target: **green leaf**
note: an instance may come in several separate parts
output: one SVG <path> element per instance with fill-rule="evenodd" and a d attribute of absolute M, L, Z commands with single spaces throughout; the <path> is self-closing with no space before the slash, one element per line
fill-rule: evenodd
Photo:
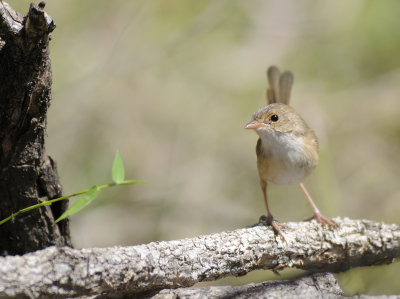
<path fill-rule="evenodd" d="M 68 210 L 63 213 L 56 221 L 56 223 L 71 215 L 76 213 L 82 209 L 95 199 L 98 194 L 100 190 L 96 185 L 80 196 L 71 206 Z"/>
<path fill-rule="evenodd" d="M 124 167 L 122 159 L 118 150 L 117 150 L 114 161 L 112 167 L 112 178 L 115 183 L 120 183 L 123 181 L 124 181 L 125 174 Z"/>

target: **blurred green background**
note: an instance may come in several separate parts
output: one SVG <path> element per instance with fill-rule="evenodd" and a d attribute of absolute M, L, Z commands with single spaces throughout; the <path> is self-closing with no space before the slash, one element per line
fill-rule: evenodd
<path fill-rule="evenodd" d="M 265 70 L 271 64 L 294 71 L 295 82 L 291 103 L 317 133 L 321 146 L 319 166 L 305 183 L 324 215 L 367 219 L 399 224 L 400 204 L 400 101 L 399 97 L 400 69 L 400 1 L 395 1 L 245 1 L 139 1 L 71 0 L 67 1 L 48 1 L 46 10 L 55 20 L 57 27 L 52 36 L 51 49 L 53 72 L 53 100 L 48 117 L 47 151 L 56 160 L 65 192 L 69 193 L 110 181 L 112 162 L 116 149 L 120 150 L 126 166 L 127 178 L 148 180 L 148 184 L 108 190 L 89 208 L 71 218 L 72 236 L 76 247 L 127 245 L 189 237 L 239 228 L 255 223 L 265 210 L 258 182 L 255 152 L 256 134 L 242 129 L 254 111 L 264 104 Z M 349 293 L 383 294 L 399 293 L 400 262 L 387 266 L 352 270 L 338 276 L 341 286 Z M 269 190 L 272 213 L 281 221 L 299 221 L 311 215 L 306 199 L 296 186 L 271 186 Z M 235 284 L 292 277 L 301 273 L 290 269 L 278 277 L 268 271 L 256 271 L 242 278 L 228 278 L 215 283 Z M 9 1 L 13 7 L 25 15 L 30 1 Z"/>

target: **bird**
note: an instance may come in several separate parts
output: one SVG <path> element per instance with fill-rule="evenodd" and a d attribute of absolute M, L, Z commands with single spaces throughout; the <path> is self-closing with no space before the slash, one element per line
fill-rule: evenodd
<path fill-rule="evenodd" d="M 318 139 L 314 131 L 309 127 L 305 121 L 289 104 L 294 77 L 290 71 L 285 71 L 281 75 L 279 69 L 275 66 L 270 66 L 267 71 L 267 79 L 269 86 L 266 91 L 266 95 L 267 105 L 260 108 L 254 113 L 251 121 L 245 125 L 245 129 L 254 130 L 259 137 L 256 147 L 257 167 L 262 191 L 267 212 L 267 216 L 264 215 L 260 217 L 260 222 L 264 222 L 272 227 L 275 233 L 285 240 L 282 230 L 285 226 L 276 221 L 272 215 L 267 200 L 267 187 L 269 182 L 279 185 L 291 185 L 298 184 L 305 195 L 313 211 L 313 216 L 305 220 L 310 220 L 314 219 L 318 222 L 335 228 L 337 226 L 334 221 L 323 216 L 315 204 L 303 183 L 304 179 L 314 170 L 318 163 L 319 157 L 319 146 Z"/>

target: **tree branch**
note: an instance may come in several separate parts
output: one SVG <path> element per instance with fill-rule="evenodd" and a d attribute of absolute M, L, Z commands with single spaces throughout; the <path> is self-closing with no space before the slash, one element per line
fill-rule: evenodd
<path fill-rule="evenodd" d="M 343 292 L 340 288 L 336 279 L 332 273 L 319 273 L 298 278 L 293 280 L 273 281 L 267 281 L 260 283 L 252 283 L 240 286 L 215 286 L 196 288 L 182 288 L 171 290 L 163 290 L 151 297 L 151 299 L 189 298 L 221 298 L 250 299 L 255 298 L 259 299 L 268 298 L 343 298 Z"/>
<path fill-rule="evenodd" d="M 148 244 L 129 247 L 94 248 L 81 250 L 65 247 L 50 247 L 43 250 L 21 256 L 11 256 L 0 258 L 0 297 L 12 294 L 22 296 L 56 298 L 105 293 L 125 292 L 136 293 L 152 291 L 167 288 L 189 287 L 200 281 L 214 280 L 231 275 L 239 276 L 256 269 L 269 269 L 277 271 L 290 267 L 320 272 L 332 272 L 345 271 L 351 267 L 384 264 L 389 263 L 400 256 L 400 231 L 398 225 L 389 225 L 366 220 L 354 220 L 336 218 L 339 228 L 335 230 L 326 228 L 315 222 L 287 223 L 284 232 L 287 244 L 274 234 L 270 227 L 258 226 L 187 239 L 164 242 L 153 242 Z"/>

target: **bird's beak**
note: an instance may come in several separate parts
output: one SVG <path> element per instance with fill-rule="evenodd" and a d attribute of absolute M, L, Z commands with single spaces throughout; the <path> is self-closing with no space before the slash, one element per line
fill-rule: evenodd
<path fill-rule="evenodd" d="M 252 121 L 247 124 L 246 123 L 245 129 L 256 129 L 261 127 L 264 126 L 264 123 L 261 123 L 255 120 Z"/>

